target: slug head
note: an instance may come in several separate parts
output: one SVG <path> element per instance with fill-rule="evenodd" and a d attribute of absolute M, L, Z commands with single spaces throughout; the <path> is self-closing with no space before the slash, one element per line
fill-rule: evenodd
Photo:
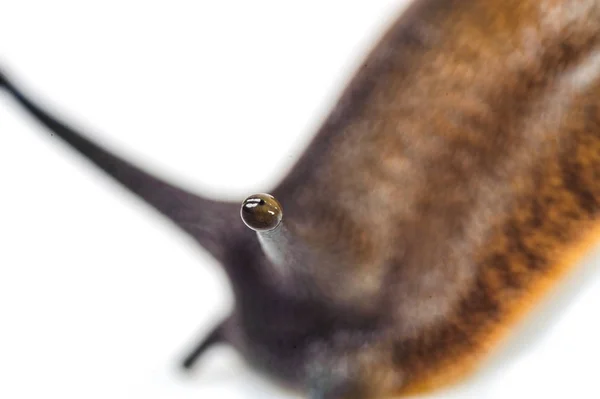
<path fill-rule="evenodd" d="M 148 173 L 99 145 L 44 110 L 30 99 L 0 70 L 0 84 L 27 112 L 64 142 L 138 197 L 169 219 L 209 252 L 222 266 L 230 281 L 235 298 L 235 305 L 230 315 L 197 345 L 182 365 L 189 369 L 205 351 L 216 343 L 228 343 L 235 347 L 253 366 L 284 382 L 309 393 L 311 398 L 364 398 L 370 385 L 362 379 L 372 371 L 360 359 L 368 358 L 377 360 L 379 355 L 369 355 L 370 343 L 379 341 L 373 333 L 378 331 L 380 312 L 362 313 L 359 308 L 373 295 L 354 295 L 350 301 L 344 296 L 354 284 L 360 287 L 362 279 L 348 263 L 320 248 L 316 249 L 314 238 L 324 223 L 332 226 L 339 222 L 324 214 L 298 213 L 299 206 L 294 195 L 281 194 L 294 211 L 287 223 L 284 219 L 283 207 L 275 198 L 267 194 L 253 195 L 244 201 L 240 210 L 239 204 L 211 200 L 189 192 Z"/>
<path fill-rule="evenodd" d="M 190 368 L 202 352 L 218 341 L 230 343 L 255 368 L 287 384 L 311 392 L 311 397 L 336 398 L 366 397 L 366 384 L 362 379 L 362 365 L 354 357 L 360 350 L 364 353 L 378 325 L 378 314 L 363 315 L 350 309 L 346 303 L 340 303 L 315 288 L 315 275 L 312 268 L 328 267 L 321 257 L 302 244 L 302 238 L 294 235 L 287 227 L 282 205 L 270 194 L 255 194 L 243 201 L 239 214 L 243 222 L 238 220 L 238 226 L 245 224 L 249 228 L 235 229 L 228 239 L 229 245 L 223 265 L 228 274 L 235 297 L 235 307 L 229 317 L 211 333 L 185 361 L 185 366 Z M 359 393 L 364 396 L 351 396 Z"/>

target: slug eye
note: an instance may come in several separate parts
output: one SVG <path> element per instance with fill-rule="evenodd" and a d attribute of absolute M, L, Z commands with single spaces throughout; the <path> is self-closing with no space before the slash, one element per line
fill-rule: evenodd
<path fill-rule="evenodd" d="M 243 203 L 241 209 L 241 218 L 246 225 L 253 230 L 260 232 L 272 230 L 278 226 L 282 220 L 283 214 L 282 207 L 278 201 L 272 196 L 268 194 L 256 194 L 247 198 Z"/>

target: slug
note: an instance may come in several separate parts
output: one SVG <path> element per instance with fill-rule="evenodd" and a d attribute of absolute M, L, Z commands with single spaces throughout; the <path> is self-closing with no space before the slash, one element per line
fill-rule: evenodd
<path fill-rule="evenodd" d="M 415 0 L 372 50 L 298 162 L 274 189 L 236 202 L 216 201 L 188 192 L 150 174 L 103 148 L 38 106 L 4 73 L 0 73 L 0 86 L 54 134 L 190 235 L 224 267 L 236 299 L 234 309 L 182 362 L 189 369 L 213 344 L 232 345 L 256 370 L 315 399 L 367 399 L 430 391 L 460 381 L 472 373 L 516 322 L 597 242 L 600 227 L 600 0 Z"/>

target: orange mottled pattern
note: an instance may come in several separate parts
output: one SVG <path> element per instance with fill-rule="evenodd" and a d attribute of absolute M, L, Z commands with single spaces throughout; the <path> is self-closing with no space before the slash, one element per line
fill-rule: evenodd
<path fill-rule="evenodd" d="M 555 127 L 555 134 L 548 134 L 543 158 L 529 169 L 529 174 L 516 176 L 513 182 L 514 203 L 506 214 L 494 226 L 494 232 L 479 250 L 477 258 L 478 268 L 476 283 L 461 302 L 452 318 L 422 334 L 418 339 L 396 342 L 396 361 L 406 373 L 408 383 L 403 387 L 402 393 L 422 392 L 456 382 L 474 370 L 483 356 L 488 355 L 514 324 L 524 317 L 544 296 L 600 239 L 600 84 L 595 82 L 578 94 L 569 94 L 565 115 Z M 467 108 L 477 106 L 466 103 Z"/>
<path fill-rule="evenodd" d="M 404 378 L 403 394 L 426 391 L 456 382 L 469 375 L 519 320 L 523 318 L 600 239 L 600 79 L 593 79 L 582 87 L 572 88 L 567 77 L 599 47 L 600 29 L 589 22 L 598 20 L 598 4 L 589 8 L 595 12 L 580 16 L 573 22 L 546 28 L 540 20 L 539 4 L 555 8 L 569 1 L 475 1 L 468 6 L 452 0 L 446 4 L 456 8 L 449 13 L 437 2 L 424 2 L 412 12 L 428 23 L 438 22 L 438 29 L 450 37 L 432 51 L 420 53 L 409 59 L 419 63 L 419 72 L 410 69 L 413 81 L 407 82 L 398 77 L 403 98 L 413 98 L 415 106 L 409 109 L 372 106 L 376 113 L 385 115 L 385 121 L 408 119 L 411 127 L 421 134 L 424 123 L 448 144 L 446 150 L 440 151 L 437 163 L 445 169 L 427 177 L 441 188 L 441 194 L 431 190 L 420 198 L 421 204 L 434 204 L 457 197 L 470 197 L 471 191 L 454 192 L 447 187 L 465 177 L 478 181 L 467 173 L 481 167 L 482 175 L 498 164 L 491 159 L 507 157 L 504 151 L 520 147 L 529 136 L 540 151 L 531 165 L 524 162 L 516 168 L 508 190 L 497 194 L 510 196 L 509 206 L 493 221 L 492 231 L 475 252 L 476 273 L 473 281 L 449 317 L 420 332 L 417 337 L 398 337 L 391 346 L 392 360 Z M 527 55 L 518 32 L 529 33 L 538 51 Z M 413 116 L 424 109 L 419 99 L 429 99 L 430 107 L 422 120 Z M 478 165 L 476 156 L 463 156 L 464 164 L 457 163 L 457 151 L 483 155 Z M 384 361 L 380 370 L 383 376 L 388 366 Z M 380 96 L 397 94 L 381 90 Z M 458 170 L 454 178 L 449 168 Z"/>
<path fill-rule="evenodd" d="M 398 343 L 399 362 L 409 373 L 410 382 L 406 387 L 407 392 L 421 391 L 439 387 L 455 381 L 477 366 L 477 361 L 487 354 L 508 331 L 520 319 L 574 266 L 600 238 L 600 96 L 600 87 L 580 99 L 580 107 L 569 115 L 562 128 L 569 139 L 564 142 L 556 142 L 554 154 L 535 167 L 531 176 L 524 178 L 517 186 L 518 198 L 508 216 L 497 226 L 496 233 L 485 244 L 479 254 L 480 270 L 477 277 L 477 283 L 461 304 L 453 319 L 433 329 L 419 339 Z"/>

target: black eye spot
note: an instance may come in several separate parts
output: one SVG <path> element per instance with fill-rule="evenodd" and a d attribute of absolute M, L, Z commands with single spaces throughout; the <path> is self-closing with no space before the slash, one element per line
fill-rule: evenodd
<path fill-rule="evenodd" d="M 241 218 L 248 227 L 256 231 L 268 231 L 277 227 L 281 221 L 283 216 L 282 208 L 279 202 L 272 196 L 268 194 L 256 194 L 247 198 L 243 203 L 241 209 Z"/>

